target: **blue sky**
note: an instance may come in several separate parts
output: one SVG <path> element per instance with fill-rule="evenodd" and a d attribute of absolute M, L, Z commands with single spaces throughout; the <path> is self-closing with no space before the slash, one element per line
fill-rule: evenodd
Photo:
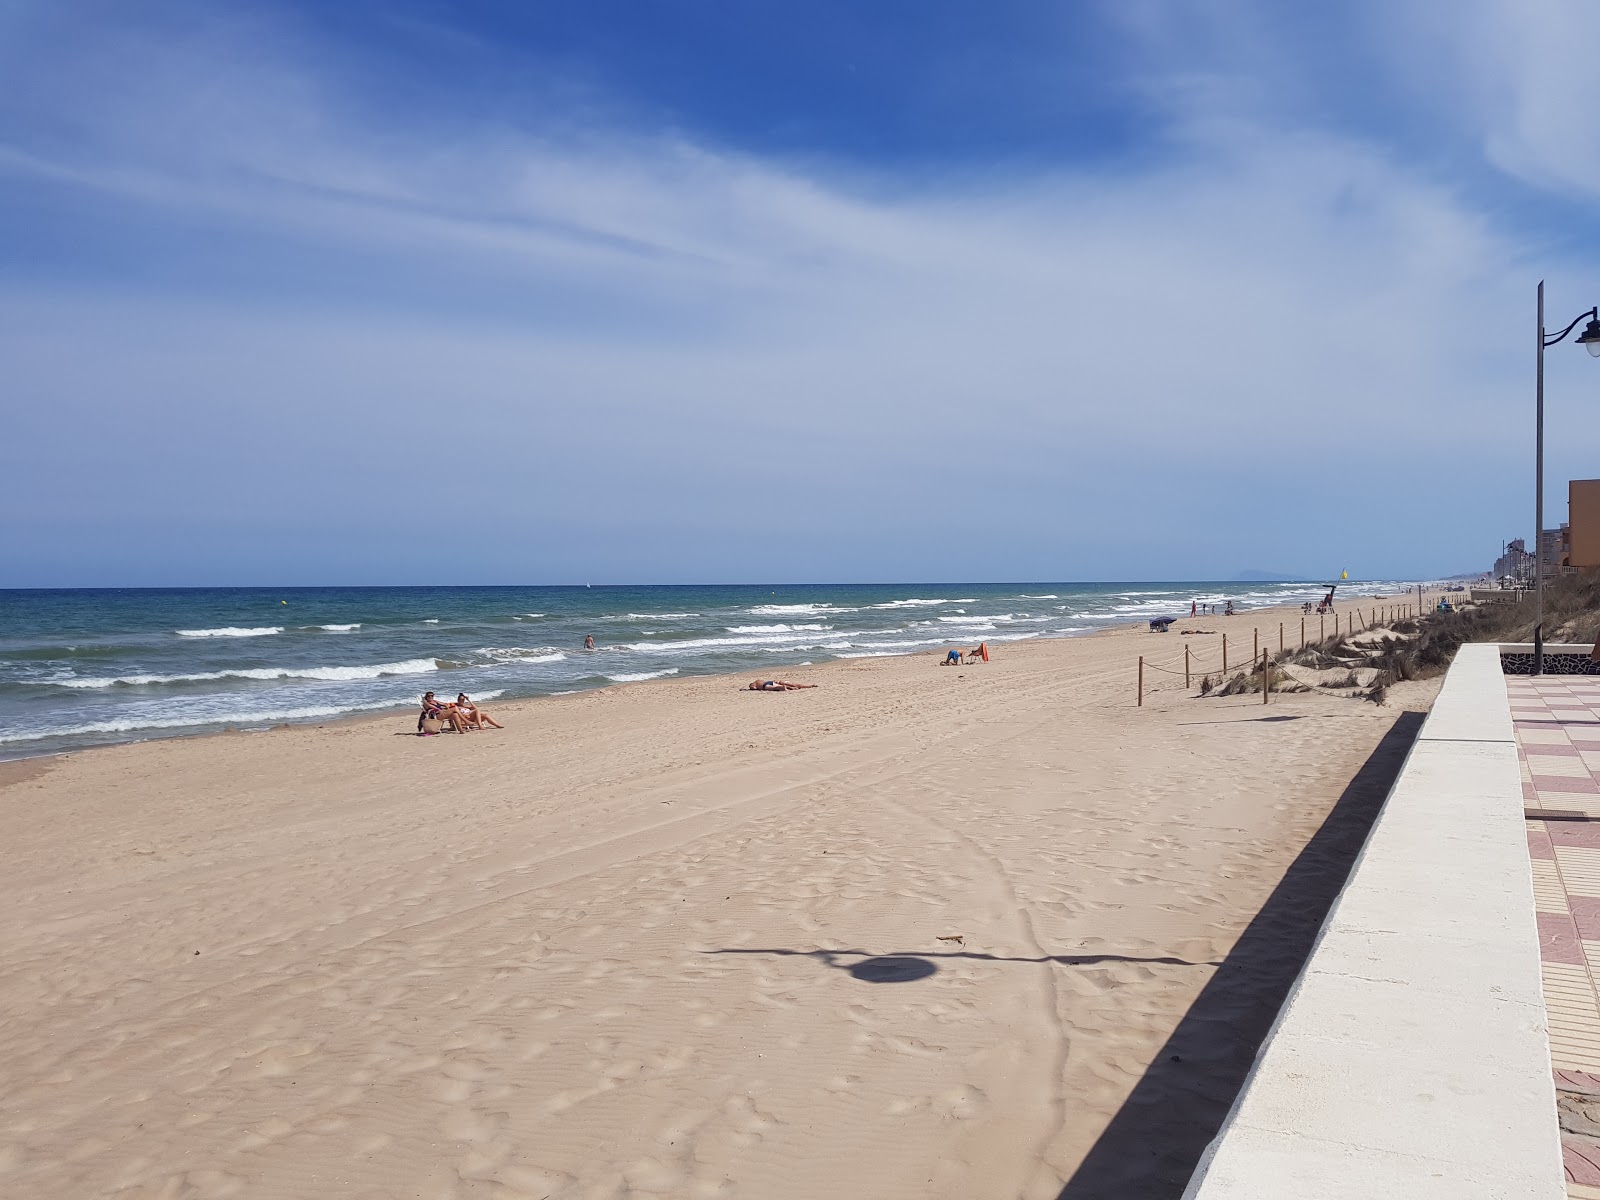
<path fill-rule="evenodd" d="M 1583 3 L 1421 3 L 738 4 L 642 3 L 10 3 L 0 24 L 0 459 L 13 501 L 0 509 L 0 586 L 1224 577 L 1249 566 L 1307 575 L 1411 576 L 1487 567 L 1503 539 L 1531 529 L 1533 286 L 1545 277 L 1553 325 L 1600 301 L 1600 72 L 1593 72 Z M 1565 478 L 1600 476 L 1600 365 L 1569 345 L 1549 355 L 1548 522 L 1564 515 Z"/>

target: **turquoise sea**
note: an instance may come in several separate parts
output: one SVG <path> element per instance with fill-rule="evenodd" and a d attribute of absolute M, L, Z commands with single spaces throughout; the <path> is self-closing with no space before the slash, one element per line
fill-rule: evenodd
<path fill-rule="evenodd" d="M 269 725 L 412 707 L 423 690 L 486 700 L 555 694 L 637 680 L 736 671 L 774 673 L 784 666 L 839 658 L 929 652 L 945 647 L 1078 635 L 1114 623 L 1187 613 L 1192 600 L 1250 608 L 1314 598 L 1317 584 L 1185 582 L 1097 583 L 695 586 L 108 589 L 0 591 L 0 758 L 25 757 L 142 738 Z M 1395 594 L 1404 581 L 1342 584 L 1344 595 Z M 582 649 L 586 634 L 598 643 L 593 653 Z"/>

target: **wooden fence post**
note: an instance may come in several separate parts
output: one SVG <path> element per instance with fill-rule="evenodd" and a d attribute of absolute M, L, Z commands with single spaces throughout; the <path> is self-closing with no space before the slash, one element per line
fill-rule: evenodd
<path fill-rule="evenodd" d="M 1263 652 L 1261 659 L 1263 682 L 1263 703 L 1268 704 L 1270 693 L 1270 667 L 1267 654 Z"/>
<path fill-rule="evenodd" d="M 1300 648 L 1303 650 L 1305 646 L 1305 620 L 1303 615 L 1300 621 Z"/>
<path fill-rule="evenodd" d="M 1325 615 L 1319 613 L 1319 643 L 1326 641 Z"/>
<path fill-rule="evenodd" d="M 1222 671 L 1225 673 L 1227 669 L 1227 635 L 1224 631 L 1222 635 Z"/>
<path fill-rule="evenodd" d="M 1142 706 L 1142 688 L 1144 664 L 1144 658 L 1141 654 L 1138 661 L 1137 706 Z"/>
<path fill-rule="evenodd" d="M 1284 625 L 1281 621 L 1279 631 L 1280 635 L 1279 639 L 1280 645 L 1280 655 L 1282 655 L 1285 649 L 1284 642 Z"/>
<path fill-rule="evenodd" d="M 1185 671 L 1185 686 L 1187 690 L 1191 685 L 1190 649 L 1188 644 L 1185 643 L 1184 651 Z"/>
<path fill-rule="evenodd" d="M 1260 652 L 1259 637 L 1259 629 L 1253 629 L 1253 657 L 1259 656 Z"/>

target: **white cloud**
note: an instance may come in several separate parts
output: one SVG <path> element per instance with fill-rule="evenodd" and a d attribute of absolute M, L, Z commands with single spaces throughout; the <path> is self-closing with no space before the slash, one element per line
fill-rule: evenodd
<path fill-rule="evenodd" d="M 1413 494 L 1439 493 L 1503 460 L 1506 403 L 1525 375 L 1525 244 L 1467 196 L 1410 166 L 1399 152 L 1344 133 L 1251 114 L 1247 87 L 1176 122 L 1163 160 L 1109 172 L 1072 168 L 896 178 L 609 130 L 546 137 L 425 113 L 363 113 L 282 30 L 194 34 L 177 49 L 124 40 L 48 66 L 60 136 L 30 139 L 16 120 L 0 153 L 0 180 L 101 195 L 168 229 L 221 225 L 231 236 L 308 255 L 269 296 L 205 283 L 131 295 L 122 286 L 11 285 L 0 347 L 8 391 L 37 399 L 21 426 L 31 470 L 83 455 L 81 430 L 163 428 L 136 466 L 107 453 L 98 469 L 168 503 L 202 473 L 217 505 L 242 518 L 261 495 L 235 467 L 311 475 L 354 521 L 379 521 L 406 477 L 426 473 L 442 445 L 488 480 L 502 512 L 544 514 L 560 486 L 607 481 L 596 510 L 691 531 L 748 520 L 801 540 L 816 521 L 859 550 L 889 537 L 934 547 L 965 504 L 970 525 L 1009 524 L 1016 555 L 1038 536 L 1091 555 L 1111 520 L 1185 509 L 1204 482 L 1237 471 L 1273 476 L 1289 513 L 1323 502 L 1326 477 L 1377 491 L 1407 462 Z M 1246 537 L 1294 542 L 1293 521 L 1240 511 L 1211 533 L 1149 535 L 1166 553 L 1216 556 Z M 1357 533 L 1334 522 L 1316 537 L 1382 538 L 1383 571 L 1472 564 L 1411 560 L 1421 549 L 1405 528 Z M 750 489 L 772 467 L 803 473 L 813 512 Z M 1053 503 L 1099 495 L 1106 515 L 1062 535 Z M 1429 552 L 1456 555 L 1497 533 L 1463 527 Z M 1309 564 L 1265 546 L 1239 560 L 1297 570 Z M 374 261 L 404 283 L 362 286 L 350 276 Z M 316 510 L 293 502 L 292 519 L 314 523 Z"/>

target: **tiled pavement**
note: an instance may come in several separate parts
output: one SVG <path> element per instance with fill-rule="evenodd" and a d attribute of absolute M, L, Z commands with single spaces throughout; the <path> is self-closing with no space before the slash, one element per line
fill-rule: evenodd
<path fill-rule="evenodd" d="M 1600 676 L 1506 677 L 1521 766 L 1552 1058 L 1563 1121 L 1562 1141 L 1569 1197 L 1600 1200 L 1600 969 Z"/>

